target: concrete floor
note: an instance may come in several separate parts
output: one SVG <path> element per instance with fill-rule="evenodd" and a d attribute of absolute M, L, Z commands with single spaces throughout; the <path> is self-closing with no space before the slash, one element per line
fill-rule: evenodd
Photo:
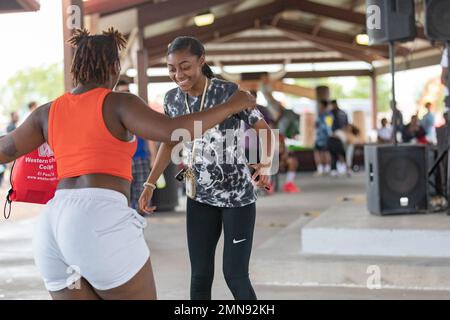
<path fill-rule="evenodd" d="M 268 244 L 293 223 L 305 225 L 317 217 L 330 206 L 338 204 L 345 197 L 363 196 L 364 192 L 364 174 L 356 174 L 351 178 L 334 178 L 328 177 L 316 178 L 309 174 L 302 173 L 296 178 L 302 190 L 301 194 L 286 194 L 280 193 L 270 196 L 260 197 L 257 203 L 257 217 L 252 258 L 250 267 L 252 280 L 259 299 L 449 299 L 450 295 L 449 291 L 376 289 L 357 288 L 346 286 L 297 285 L 294 280 L 292 284 L 277 284 L 277 274 L 283 270 L 272 273 L 273 281 L 262 280 L 254 270 L 258 269 L 256 264 L 263 260 L 276 266 L 278 262 L 270 256 L 273 251 L 266 249 Z M 31 239 L 34 220 L 41 207 L 27 204 L 13 204 L 12 218 L 8 221 L 0 220 L 0 299 L 49 299 L 32 259 Z M 189 276 L 190 270 L 186 244 L 185 215 L 182 204 L 177 212 L 159 212 L 148 218 L 149 225 L 145 231 L 145 236 L 150 248 L 159 299 L 189 299 Z M 233 299 L 224 281 L 221 269 L 222 261 L 221 253 L 223 247 L 221 238 L 216 253 L 216 272 L 213 287 L 213 299 Z M 299 242 L 288 242 L 279 248 L 279 252 L 299 250 Z M 0 197 L 7 192 L 3 187 Z"/>

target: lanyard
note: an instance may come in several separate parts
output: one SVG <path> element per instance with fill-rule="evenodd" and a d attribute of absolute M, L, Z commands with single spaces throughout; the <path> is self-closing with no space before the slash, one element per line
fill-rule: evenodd
<path fill-rule="evenodd" d="M 201 112 L 203 108 L 206 94 L 205 94 L 207 90 L 208 86 L 208 79 L 206 78 L 205 84 L 202 96 L 201 101 L 199 112 Z M 187 111 L 188 114 L 192 113 L 191 112 L 188 102 L 187 96 L 187 92 L 185 95 L 185 104 Z"/>
<path fill-rule="evenodd" d="M 201 112 L 203 109 L 204 104 L 205 100 L 206 93 L 208 86 L 208 78 L 206 78 L 205 83 L 205 84 L 201 100 L 199 112 Z M 191 168 L 192 168 L 193 163 L 193 159 L 195 155 L 194 153 L 195 149 L 195 144 L 196 140 L 194 138 L 191 155 L 190 157 L 188 166 Z M 187 113 L 190 114 L 191 112 L 190 108 L 189 107 L 187 96 L 187 92 L 185 95 L 185 104 Z"/>

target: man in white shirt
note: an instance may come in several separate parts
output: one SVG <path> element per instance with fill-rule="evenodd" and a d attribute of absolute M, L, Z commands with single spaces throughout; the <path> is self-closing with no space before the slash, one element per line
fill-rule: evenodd
<path fill-rule="evenodd" d="M 378 143 L 392 143 L 393 137 L 393 132 L 392 127 L 388 126 L 388 122 L 386 118 L 383 118 L 381 121 L 381 128 L 378 129 L 377 136 Z"/>

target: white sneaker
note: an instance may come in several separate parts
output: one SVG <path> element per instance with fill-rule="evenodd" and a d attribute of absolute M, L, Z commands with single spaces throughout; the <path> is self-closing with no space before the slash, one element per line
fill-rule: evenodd
<path fill-rule="evenodd" d="M 339 175 L 345 175 L 347 172 L 347 168 L 345 164 L 340 162 L 338 162 L 337 165 L 337 171 Z"/>

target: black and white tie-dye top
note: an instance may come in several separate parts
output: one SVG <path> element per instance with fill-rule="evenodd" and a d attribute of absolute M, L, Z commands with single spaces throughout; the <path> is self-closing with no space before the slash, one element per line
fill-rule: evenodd
<path fill-rule="evenodd" d="M 203 136 L 195 141 L 194 173 L 196 177 L 196 195 L 194 200 L 214 206 L 221 207 L 240 207 L 256 202 L 256 189 L 251 181 L 251 177 L 244 151 L 244 143 L 238 142 L 238 136 L 242 137 L 245 131 L 243 121 L 251 126 L 264 117 L 256 108 L 249 111 L 245 110 L 227 119 L 218 125 L 206 131 Z M 231 97 L 238 87 L 235 83 L 213 78 L 210 82 L 206 95 L 203 111 L 225 102 Z M 185 93 L 178 87 L 167 92 L 164 101 L 164 111 L 170 117 L 176 117 L 189 113 L 185 104 Z M 188 97 L 188 102 L 191 112 L 198 112 L 200 108 L 201 96 L 196 97 Z M 193 142 L 184 143 L 185 158 L 184 163 L 188 163 L 191 154 Z"/>

